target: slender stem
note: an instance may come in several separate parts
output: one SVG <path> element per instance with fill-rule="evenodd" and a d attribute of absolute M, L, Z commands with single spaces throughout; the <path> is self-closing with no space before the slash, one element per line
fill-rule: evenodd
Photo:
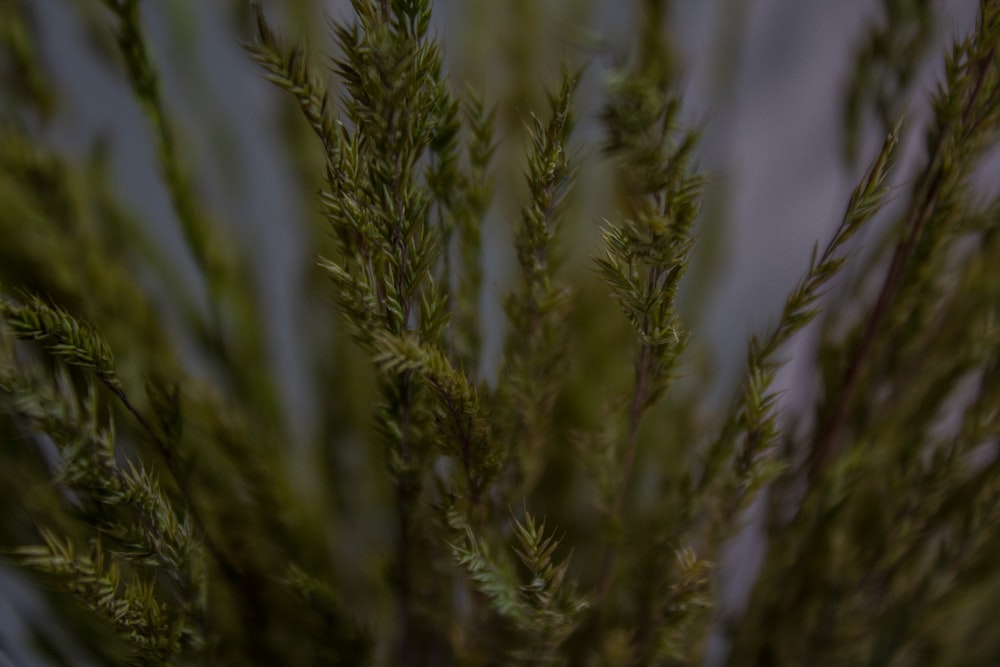
<path fill-rule="evenodd" d="M 638 432 L 645 403 L 647 399 L 650 376 L 650 366 L 653 360 L 653 349 L 649 346 L 643 344 L 636 367 L 636 386 L 629 412 L 629 425 L 626 444 L 626 455 L 622 469 L 622 477 L 613 502 L 611 517 L 612 522 L 618 520 L 621 514 L 625 499 L 631 484 L 638 447 Z M 612 542 L 606 545 L 598 587 L 598 602 L 596 606 L 598 614 L 602 613 L 609 591 L 617 555 L 617 545 Z"/>
<path fill-rule="evenodd" d="M 908 235 L 897 247 L 874 308 L 866 323 L 861 342 L 852 358 L 846 374 L 842 389 L 828 424 L 822 431 L 822 435 L 812 450 L 808 476 L 813 480 L 822 467 L 835 453 L 842 433 L 846 425 L 847 415 L 860 379 L 861 371 L 872 351 L 876 336 L 900 281 L 903 271 L 936 200 L 936 186 L 940 179 L 940 171 L 936 176 L 924 205 L 920 208 Z"/>
<path fill-rule="evenodd" d="M 100 377 L 101 382 L 114 394 L 129 413 L 133 416 L 159 452 L 186 502 L 188 511 L 198 530 L 203 543 L 218 566 L 230 589 L 241 601 L 242 618 L 248 653 L 269 660 L 276 657 L 266 645 L 264 629 L 268 621 L 263 611 L 266 607 L 262 589 L 265 582 L 259 575 L 240 566 L 215 540 L 207 528 L 206 522 L 194 500 L 189 483 L 178 466 L 178 462 L 171 449 L 119 386 L 110 378 Z"/>
<path fill-rule="evenodd" d="M 922 195 L 914 199 L 906 218 L 911 221 L 907 235 L 897 246 L 874 308 L 866 323 L 862 337 L 845 374 L 843 385 L 832 413 L 811 451 L 808 466 L 808 477 L 813 480 L 839 448 L 840 438 L 846 426 L 848 414 L 864 367 L 872 353 L 880 327 L 887 314 L 900 282 L 905 268 L 928 221 L 935 209 L 941 194 L 945 170 L 942 145 L 951 128 L 949 123 L 942 128 L 928 174 L 927 184 Z M 990 69 L 989 63 L 993 60 L 995 49 L 990 49 L 982 60 L 978 61 L 979 69 L 973 89 L 967 101 L 960 119 L 960 128 L 968 129 L 970 125 L 970 115 L 981 92 Z"/>
<path fill-rule="evenodd" d="M 219 565 L 225 572 L 236 573 L 240 570 L 228 555 L 217 545 L 207 529 L 206 524 L 190 493 L 190 487 L 185 477 L 180 470 L 176 458 L 167 443 L 159 436 L 139 410 L 130 400 L 122 389 L 109 379 L 102 377 L 101 380 L 120 401 L 127 411 L 132 414 L 143 430 L 154 444 L 166 464 L 167 468 L 185 499 L 188 507 L 188 511 L 200 532 L 204 543 Z"/>
<path fill-rule="evenodd" d="M 416 620 L 413 595 L 413 562 L 411 557 L 412 543 L 410 538 L 412 530 L 412 511 L 415 500 L 415 487 L 411 478 L 410 468 L 412 457 L 410 433 L 412 380 L 409 375 L 404 375 L 400 380 L 401 399 L 399 408 L 401 435 L 399 443 L 400 453 L 403 465 L 403 473 L 397 487 L 397 517 L 400 534 L 397 570 L 399 591 L 399 606 L 402 625 L 402 632 L 400 649 L 400 665 L 410 665 L 415 657 L 416 631 Z"/>

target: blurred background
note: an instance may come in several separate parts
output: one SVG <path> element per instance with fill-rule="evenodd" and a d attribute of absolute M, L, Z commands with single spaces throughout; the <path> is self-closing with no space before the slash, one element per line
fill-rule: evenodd
<path fill-rule="evenodd" d="M 694 342 L 692 363 L 712 379 L 712 400 L 727 400 L 745 356 L 747 336 L 774 321 L 788 290 L 807 267 L 811 246 L 834 231 L 863 167 L 880 145 L 884 130 L 873 113 L 862 117 L 854 161 L 845 152 L 845 96 L 868 32 L 886 18 L 880 0 L 676 0 L 668 21 L 686 121 L 701 129 L 700 164 L 712 176 L 704 204 L 699 243 L 682 299 Z M 192 0 L 146 0 L 140 6 L 162 79 L 164 95 L 198 191 L 240 255 L 247 256 L 266 329 L 266 366 L 275 372 L 283 414 L 297 447 L 306 448 L 324 413 L 310 380 L 318 346 L 303 343 L 318 320 L 306 285 L 316 280 L 315 258 L 324 240 L 314 232 L 318 206 L 312 196 L 319 165 L 301 156 L 285 130 L 291 104 L 263 76 L 241 45 L 252 35 L 248 13 L 241 3 Z M 634 3 L 615 0 L 436 0 L 435 29 L 445 45 L 447 66 L 455 83 L 481 91 L 500 111 L 499 185 L 485 234 L 486 293 L 481 304 L 487 325 L 485 377 L 501 349 L 503 320 L 499 297 L 511 272 L 510 228 L 521 191 L 522 124 L 532 110 L 544 111 L 544 90 L 557 82 L 560 62 L 584 68 L 574 141 L 580 172 L 572 206 L 568 270 L 582 282 L 595 282 L 585 269 L 601 220 L 615 215 L 609 166 L 602 158 L 599 117 L 606 80 L 627 57 L 636 14 Z M 106 156 L 114 189 L 180 277 L 172 285 L 153 284 L 161 294 L 156 304 L 178 328 L 170 334 L 182 342 L 191 335 L 167 290 L 182 290 L 198 307 L 207 308 L 208 294 L 186 247 L 160 174 L 151 130 L 119 69 L 105 8 L 89 0 L 35 0 L 23 3 L 58 100 L 42 135 L 46 144 L 79 161 L 99 152 Z M 30 638 L 42 626 L 51 644 L 91 665 L 58 626 L 45 623 L 45 603 L 18 572 L 0 566 L 0 667 L 50 664 Z M 918 65 L 904 140 L 903 163 L 918 154 L 924 100 L 941 71 L 941 47 L 973 25 L 976 0 L 933 2 L 935 18 L 925 60 Z M 324 16 L 349 18 L 349 2 L 263 2 L 287 41 L 303 38 L 319 60 L 336 54 Z M 796 401 L 796 366 L 790 363 L 778 378 L 788 401 Z M 737 558 L 753 558 L 753 539 L 734 551 Z M 728 582 L 735 605 L 748 582 Z M 192 343 L 188 368 L 198 374 L 197 351 Z"/>

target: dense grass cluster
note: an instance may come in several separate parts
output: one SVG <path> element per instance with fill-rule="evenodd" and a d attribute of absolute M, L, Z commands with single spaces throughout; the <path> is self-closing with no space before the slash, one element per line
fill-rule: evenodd
<path fill-rule="evenodd" d="M 41 58 L 31 2 L 0 0 L 0 555 L 36 580 L 55 622 L 87 653 L 106 664 L 429 665 L 702 665 L 709 654 L 733 664 L 832 665 L 991 664 L 1000 660 L 1000 640 L 991 629 L 1000 578 L 1000 284 L 991 271 L 1000 259 L 1000 196 L 980 170 L 1000 130 L 1000 0 L 981 0 L 974 30 L 950 44 L 925 129 L 903 123 L 918 60 L 929 56 L 933 2 L 885 0 L 883 16 L 859 48 L 845 107 L 845 147 L 870 159 L 830 240 L 818 243 L 773 326 L 749 340 L 744 370 L 728 404 L 710 405 L 701 373 L 685 370 L 699 333 L 686 327 L 678 302 L 696 242 L 707 176 L 697 168 L 699 132 L 687 126 L 665 0 L 640 1 L 632 53 L 606 75 L 598 153 L 575 130 L 575 100 L 586 69 L 570 55 L 541 109 L 519 108 L 520 129 L 479 89 L 450 80 L 427 0 L 351 0 L 352 15 L 329 22 L 334 55 L 318 54 L 277 19 L 315 11 L 310 3 L 242 3 L 233 12 L 247 57 L 283 96 L 288 123 L 276 129 L 306 183 L 305 220 L 274 220 L 308 230 L 317 260 L 300 297 L 316 326 L 295 338 L 315 359 L 310 382 L 322 415 L 309 431 L 290 425 L 278 373 L 264 364 L 268 323 L 252 278 L 267 272 L 241 255 L 237 229 L 208 207 L 163 89 L 138 0 L 105 0 L 79 13 L 131 90 L 148 122 L 165 187 L 203 295 L 191 295 L 110 179 L 103 150 L 72 159 L 45 140 L 45 128 L 68 109 Z M 745 609 L 726 606 L 722 561 L 754 508 L 767 550 Z M 811 372 L 810 405 L 789 412 L 774 385 L 790 340 L 809 326 L 817 342 L 800 362 Z M 614 214 L 601 222 L 574 205 L 574 185 L 589 159 L 613 172 Z M 513 279 L 506 286 L 487 283 L 485 221 L 509 213 Z M 894 160 L 901 136 L 924 133 L 925 153 L 903 174 Z M 498 148 L 521 139 L 521 186 L 497 188 L 513 152 Z M 580 238 L 594 239 L 583 271 L 567 255 Z M 881 121 L 884 141 L 866 147 L 861 122 Z M 503 323 L 483 315 L 490 297 L 502 303 Z M 486 355 L 489 336 L 502 337 L 500 360 Z M 52 665 L 78 660 L 49 645 Z M 873 226 L 892 197 L 891 221 Z"/>

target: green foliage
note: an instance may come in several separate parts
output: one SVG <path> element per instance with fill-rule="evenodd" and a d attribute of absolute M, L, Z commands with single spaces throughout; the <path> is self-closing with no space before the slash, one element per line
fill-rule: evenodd
<path fill-rule="evenodd" d="M 96 36 L 114 36 L 111 59 L 147 119 L 165 189 L 206 303 L 186 292 L 170 259 L 122 202 L 103 147 L 71 159 L 45 139 L 49 125 L 69 113 L 40 52 L 30 3 L 0 0 L 0 445 L 0 555 L 38 582 L 52 621 L 104 664 L 433 665 L 703 665 L 712 637 L 733 664 L 993 664 L 1000 646 L 989 624 L 996 610 L 1000 467 L 1000 287 L 992 272 L 1000 256 L 1000 196 L 980 185 L 1000 128 L 1000 1 L 981 0 L 975 29 L 948 49 L 921 158 L 907 175 L 896 161 L 920 61 L 931 49 L 934 3 L 892 0 L 859 47 L 845 102 L 847 152 L 873 155 L 827 244 L 817 244 L 773 325 L 751 339 L 732 401 L 717 407 L 692 363 L 704 335 L 681 312 L 708 176 L 699 169 L 699 132 L 688 126 L 678 57 L 662 25 L 671 12 L 667 0 L 642 1 L 633 52 L 606 73 L 599 120 L 605 151 L 595 156 L 576 124 L 598 63 L 579 69 L 569 55 L 543 109 L 517 109 L 524 126 L 523 182 L 505 182 L 510 111 L 489 90 L 450 81 L 427 0 L 352 0 L 350 17 L 331 20 L 332 66 L 276 21 L 280 3 L 240 2 L 247 56 L 301 118 L 285 129 L 286 148 L 300 164 L 317 165 L 315 210 L 332 242 L 317 245 L 311 279 L 297 297 L 321 334 L 294 332 L 316 363 L 310 398 L 324 415 L 312 429 L 294 426 L 277 373 L 263 364 L 268 318 L 250 277 L 269 271 L 244 257 L 236 229 L 210 213 L 161 80 L 139 0 L 106 0 L 80 15 Z M 493 285 L 487 270 L 489 220 L 508 218 L 513 272 L 509 285 Z M 603 215 L 577 207 L 580 184 L 595 163 L 609 171 L 614 202 Z M 798 361 L 813 383 L 797 406 L 776 389 L 787 351 L 810 333 Z M 765 555 L 758 572 L 740 564 L 737 540 L 753 515 Z M 873 110 L 886 130 L 882 146 L 865 146 L 863 122 Z M 573 250 L 602 217 L 583 272 Z M 753 589 L 744 604 L 729 601 L 734 578 Z M 502 323 L 482 306 L 498 299 Z M 77 660 L 47 646 L 56 663 Z"/>
<path fill-rule="evenodd" d="M 545 444 L 550 438 L 547 428 L 565 373 L 564 359 L 570 295 L 567 288 L 557 281 L 558 253 L 556 238 L 564 211 L 564 203 L 573 175 L 566 146 L 572 126 L 571 105 L 577 79 L 564 68 L 558 93 L 549 97 L 550 117 L 547 123 L 532 114 L 530 120 L 527 182 L 530 200 L 522 209 L 520 224 L 514 230 L 514 242 L 521 276 L 514 292 L 507 297 L 505 308 L 511 326 L 501 377 L 500 397 L 506 418 L 501 423 L 506 439 L 516 449 L 512 458 L 515 478 L 528 491 L 540 473 L 536 467 L 543 462 Z"/>
<path fill-rule="evenodd" d="M 108 344 L 95 333 L 88 325 L 80 323 L 63 310 L 49 307 L 37 297 L 30 297 L 24 305 L 17 305 L 5 300 L 0 302 L 0 310 L 7 325 L 18 338 L 47 341 L 47 350 L 67 363 L 90 369 L 103 382 L 114 388 L 120 388 L 120 382 L 116 379 L 114 359 Z"/>
<path fill-rule="evenodd" d="M 121 587 L 120 572 L 115 564 L 105 565 L 105 557 L 96 541 L 90 556 L 76 556 L 71 543 L 62 543 L 49 531 L 40 529 L 45 546 L 23 547 L 14 552 L 21 557 L 23 565 L 63 578 L 69 591 L 78 597 L 84 605 L 109 620 L 123 638 L 134 643 L 138 649 L 133 659 L 136 664 L 161 665 L 180 651 L 181 625 L 170 617 L 165 609 L 156 602 L 153 586 L 140 580 L 134 580 Z"/>
<path fill-rule="evenodd" d="M 477 589 L 484 594 L 497 614 L 514 625 L 520 636 L 520 643 L 508 652 L 508 657 L 516 664 L 563 664 L 561 647 L 575 627 L 578 619 L 588 606 L 588 599 L 578 596 L 567 580 L 569 559 L 557 562 L 553 556 L 561 541 L 546 532 L 544 523 L 537 524 L 530 514 L 526 514 L 523 524 L 514 517 L 514 530 L 519 546 L 513 548 L 528 573 L 528 581 L 521 583 L 508 560 L 492 558 L 488 544 L 477 538 L 470 526 L 457 523 L 465 531 L 465 543 L 452 546 L 455 561 L 467 570 Z"/>
<path fill-rule="evenodd" d="M 726 507 L 725 516 L 731 517 L 754 497 L 757 492 L 782 473 L 776 403 L 779 397 L 770 389 L 780 365 L 773 358 L 786 342 L 820 314 L 816 306 L 824 287 L 846 264 L 845 245 L 881 208 L 889 192 L 885 184 L 899 136 L 894 132 L 887 137 L 879 154 L 851 195 L 842 223 L 821 254 L 817 255 L 818 246 L 814 246 L 808 270 L 786 299 L 779 323 L 763 341 L 752 335 L 748 348 L 747 369 L 742 391 L 718 439 L 714 441 L 706 456 L 706 469 L 700 480 L 701 491 L 718 476 L 728 478 L 730 505 Z M 718 471 L 725 456 L 732 456 L 732 468 L 728 474 Z M 814 450 L 813 455 L 820 456 L 819 450 Z"/>
<path fill-rule="evenodd" d="M 88 397 L 82 401 L 76 396 L 73 381 L 65 369 L 58 370 L 52 382 L 18 363 L 9 345 L 0 359 L 0 393 L 5 399 L 6 412 L 25 434 L 47 435 L 59 449 L 60 463 L 53 479 L 71 494 L 77 511 L 115 546 L 109 563 L 101 548 L 101 537 L 93 538 L 91 557 L 75 557 L 73 543 L 40 528 L 45 545 L 13 550 L 23 564 L 60 577 L 64 587 L 85 605 L 109 619 L 124 639 L 133 643 L 142 664 L 160 664 L 181 652 L 184 647 L 202 643 L 200 619 L 204 611 L 204 565 L 201 546 L 189 519 L 179 517 L 153 477 L 140 467 L 120 465 L 116 459 L 114 425 L 100 426 L 100 402 L 93 383 L 87 383 Z M 34 297 L 22 306 L 3 302 L 4 321 L 11 335 L 50 342 L 45 349 L 67 364 L 84 367 L 109 388 L 123 397 L 108 344 L 88 327 Z M 130 583 L 121 588 L 119 562 L 164 575 L 170 581 L 176 610 L 160 602 L 151 583 L 134 574 Z"/>

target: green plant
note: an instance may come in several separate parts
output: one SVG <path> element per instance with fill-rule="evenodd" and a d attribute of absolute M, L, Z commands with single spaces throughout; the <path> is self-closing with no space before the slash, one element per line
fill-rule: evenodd
<path fill-rule="evenodd" d="M 926 154 L 906 177 L 893 175 L 914 59 L 925 52 L 933 10 L 926 1 L 885 0 L 887 21 L 860 50 L 847 104 L 847 148 L 865 154 L 858 123 L 874 106 L 887 136 L 848 200 L 841 223 L 827 243 L 818 244 L 773 327 L 749 341 L 745 369 L 732 401 L 720 408 L 703 399 L 709 378 L 688 370 L 697 335 L 686 327 L 678 299 L 695 244 L 707 178 L 696 166 L 698 133 L 685 126 L 676 62 L 663 28 L 666 0 L 643 1 L 634 54 L 609 73 L 601 118 L 603 157 L 587 155 L 574 129 L 575 101 L 585 69 L 565 64 L 544 110 L 524 111 L 524 188 L 498 190 L 518 202 L 512 234 L 517 276 L 501 297 L 506 328 L 483 315 L 482 295 L 496 294 L 484 271 L 484 226 L 502 175 L 500 137 L 514 134 L 480 91 L 456 88 L 446 75 L 427 0 L 352 0 L 352 17 L 332 22 L 335 89 L 313 52 L 273 26 L 273 9 L 253 0 L 233 13 L 247 29 L 245 51 L 300 115 L 281 130 L 309 188 L 319 191 L 312 237 L 320 259 L 302 297 L 321 323 L 298 339 L 316 348 L 313 384 L 324 413 L 309 436 L 288 422 L 277 375 L 265 365 L 267 316 L 252 286 L 253 267 L 203 200 L 156 70 L 137 0 L 106 0 L 85 18 L 97 34 L 116 33 L 115 57 L 154 134 L 159 168 L 205 299 L 188 296 L 173 269 L 119 199 L 102 151 L 74 161 L 44 142 L 41 130 L 59 107 L 34 43 L 29 3 L 0 0 L 4 100 L 0 113 L 0 470 L 0 545 L 5 561 L 36 574 L 55 618 L 92 654 L 111 664 L 659 665 L 704 663 L 710 636 L 721 637 L 734 664 L 984 664 L 1000 658 L 989 622 L 995 607 L 1000 417 L 1000 289 L 990 270 L 999 251 L 1000 199 L 975 183 L 1000 127 L 1000 0 L 981 0 L 975 30 L 950 46 L 926 134 Z M 752 506 L 762 510 L 767 553 L 745 609 L 726 608 L 717 575 L 731 539 L 743 530 Z M 572 248 L 593 218 L 573 208 L 573 187 L 589 159 L 613 167 L 616 206 L 581 265 Z M 775 383 L 787 342 L 814 323 L 816 400 L 798 412 L 784 411 Z M 502 360 L 490 359 L 485 341 L 502 329 Z M 871 226 L 891 199 L 891 225 Z M 172 295 L 170 312 L 152 305 L 163 292 Z M 859 307 L 837 309 L 832 290 Z"/>

